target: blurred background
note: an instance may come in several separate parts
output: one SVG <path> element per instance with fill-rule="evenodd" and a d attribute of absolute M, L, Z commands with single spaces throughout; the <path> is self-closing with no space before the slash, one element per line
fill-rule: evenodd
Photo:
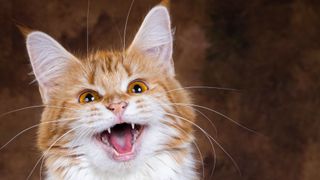
<path fill-rule="evenodd" d="M 206 179 L 242 180 L 315 180 L 320 179 L 320 96 L 320 2 L 315 0 L 249 0 L 245 1 L 233 0 L 172 0 L 170 9 L 175 30 L 174 55 L 177 77 L 184 86 L 209 86 L 238 89 L 240 92 L 210 89 L 189 89 L 193 94 L 195 104 L 205 106 L 226 115 L 244 126 L 257 132 L 251 132 L 216 113 L 203 109 L 198 109 L 209 117 L 216 126 L 217 132 L 206 119 L 199 115 L 198 124 L 212 135 L 233 158 L 240 170 L 240 174 L 231 159 L 215 144 L 216 157 L 213 152 L 208 141 L 199 130 L 195 129 L 198 143 L 204 157 Z M 41 105 L 37 84 L 29 84 L 35 78 L 28 75 L 31 70 L 25 46 L 24 38 L 15 26 L 15 22 L 46 32 L 63 44 L 71 52 L 82 55 L 86 53 L 86 37 L 88 0 L 82 0 L 14 0 L 10 1 L 0 0 L 0 114 L 28 106 Z M 122 49 L 123 33 L 126 17 L 132 0 L 90 0 L 89 27 L 89 49 Z M 36 129 L 32 129 L 20 136 L 0 151 L 0 179 L 9 180 L 25 179 L 40 156 L 35 145 Z M 4 144 L 12 137 L 24 129 L 38 123 L 42 108 L 30 108 L 0 116 L 0 146 Z M 129 44 L 148 10 L 160 2 L 155 0 L 135 0 L 128 21 L 126 40 Z M 212 177 L 209 176 L 215 159 L 217 164 Z M 39 179 L 39 167 L 33 174 L 32 179 Z"/>

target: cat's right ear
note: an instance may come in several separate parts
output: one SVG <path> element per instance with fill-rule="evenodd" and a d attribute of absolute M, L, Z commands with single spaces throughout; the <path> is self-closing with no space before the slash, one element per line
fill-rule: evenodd
<path fill-rule="evenodd" d="M 39 84 L 41 96 L 44 103 L 47 103 L 53 91 L 58 88 L 59 82 L 61 80 L 62 76 L 66 71 L 67 67 L 69 66 L 72 61 L 77 60 L 73 55 L 63 48 L 60 44 L 47 34 L 38 31 L 34 31 L 26 35 L 26 44 L 28 53 L 31 63 L 34 75 Z"/>

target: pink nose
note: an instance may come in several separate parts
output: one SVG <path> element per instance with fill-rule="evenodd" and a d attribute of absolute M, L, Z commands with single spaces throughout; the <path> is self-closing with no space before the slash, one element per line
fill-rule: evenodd
<path fill-rule="evenodd" d="M 108 109 L 113 112 L 113 113 L 117 115 L 121 115 L 124 111 L 128 105 L 128 103 L 124 102 L 123 100 L 122 102 L 108 104 L 110 105 L 107 106 L 107 110 Z"/>

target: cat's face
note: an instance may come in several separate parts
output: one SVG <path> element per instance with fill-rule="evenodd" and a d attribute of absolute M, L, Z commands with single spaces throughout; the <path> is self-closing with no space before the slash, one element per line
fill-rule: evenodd
<path fill-rule="evenodd" d="M 101 51 L 90 54 L 85 58 L 76 58 L 64 49 L 59 44 L 46 34 L 39 32 L 32 32 L 27 37 L 27 46 L 32 66 L 38 82 L 43 101 L 47 105 L 42 116 L 42 124 L 39 129 L 38 145 L 47 158 L 47 165 L 57 169 L 72 165 L 91 166 L 102 171 L 118 172 L 122 169 L 132 170 L 148 162 L 148 158 L 153 157 L 159 153 L 167 153 L 173 151 L 181 151 L 183 156 L 184 147 L 193 139 L 191 124 L 184 119 L 193 121 L 194 115 L 191 108 L 177 106 L 173 103 L 189 103 L 189 98 L 186 92 L 182 90 L 180 84 L 175 80 L 172 59 L 172 39 L 169 16 L 165 7 L 157 6 L 149 12 L 130 47 L 125 51 L 113 52 Z M 181 157 L 176 157 L 178 164 Z"/>

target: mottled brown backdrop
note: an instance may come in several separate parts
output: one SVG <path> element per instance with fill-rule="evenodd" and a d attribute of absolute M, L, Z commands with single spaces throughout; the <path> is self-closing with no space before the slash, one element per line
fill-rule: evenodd
<path fill-rule="evenodd" d="M 173 24 L 175 28 L 174 57 L 178 79 L 186 86 L 203 85 L 238 89 L 241 93 L 231 91 L 208 89 L 193 89 L 194 103 L 211 108 L 224 114 L 258 133 L 250 132 L 216 113 L 201 109 L 217 126 L 217 134 L 205 118 L 199 118 L 198 124 L 212 134 L 234 159 L 240 169 L 241 174 L 227 155 L 215 144 L 217 157 L 215 157 L 206 138 L 197 130 L 197 139 L 205 159 L 206 179 L 227 180 L 320 180 L 320 110 L 320 2 L 313 0 L 172 0 L 171 9 Z M 0 0 L 0 114 L 19 108 L 41 104 L 41 102 L 36 84 L 30 84 L 34 77 L 28 75 L 31 70 L 26 52 L 24 39 L 13 23 L 17 22 L 45 32 L 53 36 L 69 50 L 77 54 L 84 54 L 86 49 L 86 36 L 87 0 L 14 0 L 10 1 Z M 91 0 L 89 18 L 89 49 L 122 48 L 123 31 L 126 17 L 131 0 Z M 25 179 L 40 156 L 35 146 L 36 129 L 32 129 L 22 135 L 0 151 L 0 179 Z M 30 108 L 0 117 L 0 144 L 2 145 L 20 131 L 39 122 L 41 108 Z M 147 11 L 158 2 L 154 0 L 136 0 L 129 18 L 127 32 L 127 44 L 132 40 L 133 36 Z M 209 177 L 214 157 L 218 161 L 213 176 Z M 39 179 L 38 167 L 33 174 L 32 179 Z"/>

